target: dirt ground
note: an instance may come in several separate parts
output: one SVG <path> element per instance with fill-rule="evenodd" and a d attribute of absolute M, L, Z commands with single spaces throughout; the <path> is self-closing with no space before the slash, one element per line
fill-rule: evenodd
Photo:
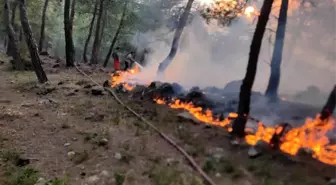
<path fill-rule="evenodd" d="M 39 178 L 40 185 L 46 180 L 53 185 L 87 185 L 200 185 L 205 184 L 180 153 L 128 111 L 120 105 L 109 94 L 95 95 L 91 94 L 93 84 L 82 76 L 74 69 L 66 69 L 54 59 L 43 57 L 44 64 L 50 83 L 46 85 L 38 85 L 34 72 L 16 72 L 9 69 L 9 63 L 7 58 L 0 54 L 0 90 L 0 185 L 34 185 Z M 306 163 L 290 160 L 286 156 L 272 153 L 253 159 L 248 158 L 246 147 L 234 147 L 229 144 L 227 133 L 219 128 L 209 128 L 177 117 L 178 110 L 172 110 L 165 106 L 132 98 L 126 93 L 118 93 L 121 99 L 185 148 L 218 185 L 324 185 L 334 176 L 335 168 L 318 163 L 312 160 Z M 93 70 L 87 67 L 86 71 L 101 84 L 109 78 L 108 71 L 97 69 Z"/>

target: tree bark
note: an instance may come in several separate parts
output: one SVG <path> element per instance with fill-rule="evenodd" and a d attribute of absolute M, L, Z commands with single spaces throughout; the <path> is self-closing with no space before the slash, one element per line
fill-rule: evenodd
<path fill-rule="evenodd" d="M 37 46 L 32 34 L 31 27 L 30 27 L 27 15 L 26 6 L 26 1 L 24 0 L 19 0 L 20 4 L 20 12 L 21 26 L 22 26 L 26 41 L 30 54 L 31 59 L 33 67 L 39 82 L 42 83 L 47 82 L 48 80 L 46 75 L 42 67 L 40 58 L 38 52 Z"/>
<path fill-rule="evenodd" d="M 8 0 L 5 0 L 4 5 L 4 19 L 7 31 L 7 32 L 9 43 L 8 45 L 11 45 L 11 52 L 10 50 L 11 55 L 13 58 L 13 64 L 14 69 L 19 70 L 24 70 L 24 66 L 18 47 L 18 41 L 17 36 L 13 28 L 12 23 L 10 20 L 10 13 L 9 11 L 10 9 Z"/>
<path fill-rule="evenodd" d="M 173 40 L 171 47 L 171 49 L 168 55 L 160 64 L 158 68 L 158 74 L 161 73 L 165 72 L 164 71 L 169 65 L 172 61 L 173 59 L 176 55 L 179 44 L 180 38 L 183 32 L 183 30 L 188 20 L 188 19 L 192 5 L 194 1 L 195 0 L 188 0 L 188 1 L 183 13 L 180 18 L 174 35 Z"/>
<path fill-rule="evenodd" d="M 12 3 L 12 8 L 11 12 L 12 10 L 11 19 L 11 23 L 14 27 L 15 23 L 16 13 L 18 3 L 15 1 Z"/>
<path fill-rule="evenodd" d="M 71 8 L 70 17 L 71 25 L 71 29 L 73 29 L 73 25 L 75 14 L 76 0 L 72 0 Z"/>
<path fill-rule="evenodd" d="M 93 45 L 92 50 L 91 60 L 91 64 L 96 64 L 98 63 L 98 59 L 100 50 L 101 43 L 100 42 L 101 24 L 102 21 L 101 21 L 103 13 L 104 5 L 104 0 L 100 0 L 99 11 L 99 12 L 96 25 L 95 36 Z"/>
<path fill-rule="evenodd" d="M 5 36 L 4 39 L 3 47 L 6 48 L 7 48 L 8 42 L 8 36 Z"/>
<path fill-rule="evenodd" d="M 321 112 L 320 119 L 324 120 L 330 117 L 333 113 L 335 109 L 336 103 L 336 85 L 335 85 L 332 90 L 326 103 Z"/>
<path fill-rule="evenodd" d="M 74 65 L 75 50 L 73 40 L 73 35 L 72 37 L 73 31 L 73 19 L 75 11 L 74 10 L 75 4 L 75 0 L 72 0 L 72 2 L 71 4 L 71 0 L 65 0 L 64 11 L 64 28 L 65 38 L 65 42 L 66 48 L 65 46 L 66 54 L 66 63 L 67 67 L 73 67 Z M 71 11 L 70 9 L 71 6 Z"/>
<path fill-rule="evenodd" d="M 87 50 L 92 34 L 93 29 L 96 16 L 98 8 L 98 4 L 99 0 L 96 0 L 94 8 L 93 16 L 90 24 L 89 33 L 85 43 L 83 55 L 83 59 L 85 63 L 88 63 L 88 60 L 86 54 L 87 54 Z"/>
<path fill-rule="evenodd" d="M 248 61 L 247 70 L 240 89 L 238 109 L 238 118 L 234 121 L 232 134 L 242 139 L 245 135 L 245 129 L 247 118 L 248 113 L 249 115 L 250 107 L 250 101 L 252 88 L 256 74 L 258 60 L 263 37 L 265 30 L 271 11 L 274 0 L 264 0 L 255 30 L 250 47 L 249 59 Z"/>
<path fill-rule="evenodd" d="M 20 28 L 19 37 L 19 41 L 22 41 L 23 39 L 23 30 L 24 29 Z"/>
<path fill-rule="evenodd" d="M 100 38 L 99 42 L 102 43 L 102 40 L 104 36 L 104 31 L 106 26 L 107 20 L 107 11 L 108 10 L 104 9 L 104 14 L 102 20 L 102 26 L 100 34 Z"/>
<path fill-rule="evenodd" d="M 46 13 L 49 1 L 50 0 L 45 0 L 43 9 L 42 14 L 41 26 L 40 35 L 39 44 L 38 49 L 39 47 L 39 52 L 42 52 L 43 48 L 43 46 L 45 35 L 45 25 Z"/>
<path fill-rule="evenodd" d="M 265 93 L 266 97 L 268 97 L 270 101 L 274 102 L 278 100 L 278 88 L 280 83 L 281 67 L 283 51 L 284 44 L 287 20 L 288 0 L 282 0 L 279 16 L 277 29 L 276 32 L 276 38 L 274 46 L 273 54 L 271 62 L 271 72 L 268 85 Z"/>
<path fill-rule="evenodd" d="M 124 18 L 126 14 L 126 12 L 128 1 L 126 1 L 124 5 L 123 12 L 120 20 L 119 25 L 117 29 L 113 39 L 109 48 L 109 50 L 104 62 L 103 67 L 106 67 L 111 56 L 113 49 L 118 38 L 120 32 L 123 26 L 124 22 Z"/>
<path fill-rule="evenodd" d="M 17 7 L 17 3 L 15 0 L 12 4 L 11 11 L 12 12 L 10 22 L 11 25 L 15 34 L 16 34 L 17 29 L 17 25 L 15 23 L 16 11 Z M 12 47 L 16 47 L 12 45 L 15 41 L 14 42 L 10 41 L 10 36 L 9 38 L 9 42 L 7 46 L 7 50 L 6 53 L 9 57 L 10 56 L 14 57 L 15 53 L 14 48 Z M 8 7 L 10 7 L 10 3 L 8 1 Z"/>

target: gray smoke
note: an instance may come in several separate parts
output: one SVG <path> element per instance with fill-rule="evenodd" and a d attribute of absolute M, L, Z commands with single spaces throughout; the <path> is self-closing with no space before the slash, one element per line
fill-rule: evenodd
<path fill-rule="evenodd" d="M 288 21 L 288 26 L 285 44 L 282 68 L 281 84 L 279 90 L 281 94 L 290 100 L 295 100 L 319 106 L 324 103 L 329 92 L 335 83 L 336 75 L 335 55 L 334 48 L 336 48 L 335 37 L 335 21 L 333 21 L 335 14 L 335 10 L 325 3 L 319 7 L 314 8 L 310 11 L 306 11 L 301 15 L 298 9 L 292 11 Z M 242 17 L 230 26 L 224 28 L 213 22 L 206 24 L 203 18 L 196 14 L 192 23 L 186 27 L 181 40 L 181 44 L 177 56 L 165 72 L 164 81 L 171 82 L 177 82 L 186 88 L 190 88 L 194 86 L 206 87 L 211 86 L 222 88 L 229 82 L 242 79 L 245 75 L 248 58 L 249 49 L 255 25 L 250 18 Z M 169 33 L 170 30 L 165 27 L 159 29 L 151 32 L 141 33 L 142 42 L 137 43 L 138 46 L 143 45 L 144 41 L 148 41 L 147 45 L 151 48 L 153 52 L 149 57 L 150 64 L 146 68 L 138 77 L 146 82 L 156 80 L 156 74 L 158 63 L 166 57 L 169 51 L 173 33 Z M 259 59 L 258 69 L 256 79 L 253 88 L 254 91 L 264 92 L 268 82 L 270 68 L 269 64 L 273 47 L 269 40 L 273 40 L 274 34 L 269 30 L 265 35 Z M 309 87 L 313 85 L 319 89 L 319 96 L 313 93 L 307 93 L 303 96 L 294 96 L 297 92 L 304 91 Z M 271 18 L 268 27 L 275 30 L 276 24 L 276 20 Z M 298 21 L 305 21 L 299 24 Z M 149 42 L 155 40 L 155 42 Z"/>

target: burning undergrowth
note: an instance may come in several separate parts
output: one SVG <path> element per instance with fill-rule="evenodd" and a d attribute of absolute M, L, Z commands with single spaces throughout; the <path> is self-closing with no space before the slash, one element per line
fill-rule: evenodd
<path fill-rule="evenodd" d="M 164 104 L 173 109 L 182 109 L 189 113 L 192 117 L 197 119 L 199 122 L 224 128 L 229 132 L 232 132 L 231 124 L 233 120 L 239 118 L 235 112 L 238 103 L 237 99 L 232 98 L 229 92 L 226 97 L 221 89 L 211 88 L 201 89 L 196 87 L 186 91 L 183 87 L 176 83 L 148 82 L 141 82 L 135 78 L 135 74 L 139 71 L 138 67 L 133 69 L 125 72 L 116 72 L 111 75 L 111 86 L 123 92 L 131 92 L 133 97 L 137 97 L 144 99 L 151 100 L 158 104 Z M 312 157 L 324 163 L 332 165 L 336 165 L 336 144 L 332 143 L 327 135 L 329 132 L 333 131 L 335 124 L 335 119 L 332 117 L 322 121 L 318 115 L 314 118 L 307 118 L 304 123 L 299 126 L 295 127 L 288 123 L 283 123 L 275 125 L 266 125 L 259 120 L 249 117 L 249 122 L 253 124 L 247 126 L 246 131 L 245 142 L 250 145 L 257 145 L 259 141 L 266 143 L 272 148 L 280 150 L 285 153 L 291 155 L 297 155 L 303 149 L 312 155 Z M 263 96 L 259 93 L 253 93 L 252 97 L 252 101 L 259 101 Z"/>

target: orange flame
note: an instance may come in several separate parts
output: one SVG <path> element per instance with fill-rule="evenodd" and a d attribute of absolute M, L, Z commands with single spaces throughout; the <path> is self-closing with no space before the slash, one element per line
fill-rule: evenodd
<path fill-rule="evenodd" d="M 301 126 L 290 130 L 282 137 L 282 142 L 279 148 L 284 152 L 291 155 L 296 155 L 300 148 L 310 149 L 314 155 L 312 156 L 322 162 L 333 165 L 336 165 L 336 145 L 331 145 L 326 133 L 333 129 L 335 124 L 335 119 L 331 118 L 327 120 L 321 120 L 318 114 L 315 119 L 308 118 L 305 123 Z M 276 129 L 271 127 L 264 127 L 260 122 L 256 133 L 252 135 L 247 135 L 245 139 L 247 143 L 251 145 L 256 145 L 257 141 L 262 140 L 269 143 L 272 137 L 276 131 Z"/>
<path fill-rule="evenodd" d="M 305 124 L 300 127 L 290 130 L 283 138 L 283 142 L 280 148 L 283 151 L 292 155 L 296 155 L 299 149 L 302 148 L 310 149 L 313 153 L 313 157 L 325 163 L 332 164 L 336 165 L 336 144 L 330 145 L 329 139 L 326 135 L 329 131 L 333 129 L 335 124 L 335 119 L 331 118 L 326 120 L 321 120 L 318 114 L 314 120 L 310 118 L 306 120 Z"/>
<path fill-rule="evenodd" d="M 254 14 L 256 14 L 256 11 L 254 7 L 250 6 L 249 6 L 245 8 L 244 13 L 247 17 L 250 17 Z"/>
<path fill-rule="evenodd" d="M 183 109 L 187 111 L 197 119 L 200 121 L 205 123 L 214 125 L 224 127 L 228 126 L 231 121 L 230 118 L 236 118 L 238 115 L 235 113 L 230 113 L 228 118 L 226 118 L 223 120 L 222 121 L 216 118 L 214 118 L 213 114 L 210 109 L 209 111 L 208 109 L 203 111 L 203 108 L 194 106 L 192 103 L 186 103 L 182 102 L 178 99 L 177 99 L 172 102 L 173 103 L 168 104 L 171 108 L 176 109 Z M 165 100 L 161 99 L 154 99 L 155 102 L 159 104 L 165 104 L 166 102 Z"/>
<path fill-rule="evenodd" d="M 279 148 L 284 152 L 291 155 L 296 155 L 299 149 L 302 148 L 310 149 L 313 153 L 313 157 L 317 159 L 322 162 L 333 165 L 336 165 L 336 144 L 330 145 L 328 137 L 326 135 L 327 132 L 334 128 L 335 122 L 333 118 L 323 121 L 319 119 L 319 115 L 314 119 L 307 119 L 304 125 L 300 127 L 295 128 L 286 133 L 282 138 L 282 142 Z M 226 118 L 222 121 L 215 119 L 211 111 L 207 110 L 203 111 L 202 107 L 196 107 L 190 103 L 184 103 L 177 99 L 172 103 L 168 104 L 171 108 L 176 109 L 183 109 L 187 111 L 192 115 L 198 120 L 205 123 L 214 125 L 222 127 L 227 127 L 231 122 L 229 118 L 237 118 L 238 115 L 235 113 L 230 113 L 228 118 Z M 245 137 L 246 142 L 250 145 L 254 145 L 260 140 L 270 143 L 272 138 L 275 133 L 278 134 L 282 131 L 283 127 L 265 127 L 262 123 L 258 123 L 258 129 L 254 134 L 250 134 Z M 161 104 L 165 104 L 165 101 L 161 99 L 155 99 L 156 103 Z M 228 131 L 231 131 L 231 128 L 228 128 Z"/>
<path fill-rule="evenodd" d="M 246 1 L 242 0 L 198 0 L 209 9 L 212 15 L 222 14 L 224 12 L 237 11 L 237 16 L 246 15 L 244 16 L 250 17 L 254 15 L 259 15 L 259 14 L 255 7 L 251 6 L 247 6 L 245 9 L 244 6 L 246 6 Z M 230 15 L 225 15 L 228 16 Z"/>
<path fill-rule="evenodd" d="M 281 137 L 280 150 L 291 155 L 296 155 L 301 147 L 309 150 L 313 153 L 312 157 L 324 163 L 332 165 L 336 165 L 336 144 L 331 144 L 326 134 L 335 127 L 335 119 L 331 118 L 322 121 L 317 114 L 317 118 L 313 119 L 310 118 L 301 126 L 290 130 Z M 197 107 L 191 103 L 185 103 L 178 99 L 174 99 L 171 103 L 167 103 L 169 107 L 175 109 L 183 109 L 187 111 L 199 121 L 205 123 L 226 128 L 230 133 L 233 129 L 229 126 L 232 118 L 236 118 L 238 117 L 237 113 L 230 113 L 228 117 L 223 120 L 216 119 L 210 109 L 205 110 L 201 107 Z M 245 141 L 250 145 L 255 145 L 260 140 L 264 141 L 271 144 L 271 140 L 274 134 L 279 134 L 285 128 L 279 127 L 267 127 L 259 121 L 257 130 L 253 133 L 250 128 L 246 128 L 246 132 L 250 134 L 245 137 Z M 112 75 L 112 88 L 121 83 L 126 90 L 132 90 L 135 86 L 124 82 L 131 77 L 127 76 L 133 72 L 131 71 L 119 73 L 119 75 Z M 158 104 L 167 104 L 166 100 L 158 98 L 154 98 L 154 101 Z"/>
<path fill-rule="evenodd" d="M 136 86 L 128 83 L 134 74 L 138 73 L 140 70 L 139 66 L 138 65 L 134 65 L 134 67 L 126 71 L 118 71 L 112 74 L 111 75 L 111 87 L 115 87 L 121 84 L 122 84 L 125 89 L 129 91 L 130 91 Z"/>

